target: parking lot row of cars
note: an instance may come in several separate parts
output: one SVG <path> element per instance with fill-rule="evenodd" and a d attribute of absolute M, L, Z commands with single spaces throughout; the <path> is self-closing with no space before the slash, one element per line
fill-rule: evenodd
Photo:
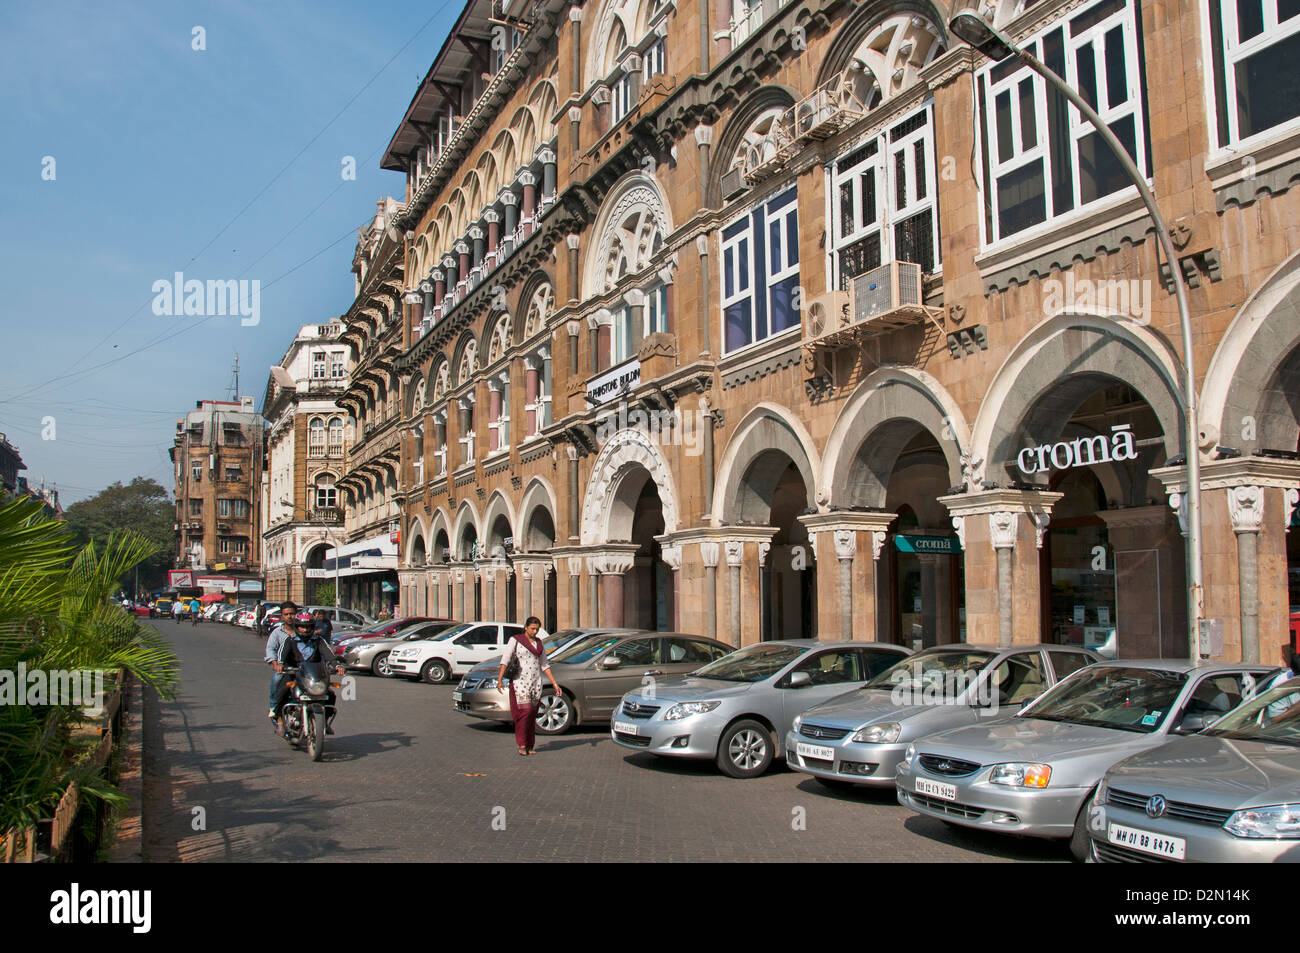
<path fill-rule="evenodd" d="M 1076 859 L 1136 862 L 1300 859 L 1300 682 L 1278 667 L 1233 663 L 1195 664 L 1178 660 L 1110 660 L 1084 648 L 1056 645 L 945 645 L 918 651 L 876 642 L 777 641 L 737 649 L 700 636 L 626 629 L 574 629 L 546 637 L 559 695 L 546 688 L 539 712 L 538 733 L 560 734 L 579 724 L 608 723 L 613 742 L 653 756 L 712 759 L 727 776 L 750 779 L 766 772 L 777 759 L 833 788 L 892 788 L 902 806 L 954 826 L 1067 841 Z M 451 698 L 457 710 L 473 718 L 510 721 L 508 695 L 497 690 L 500 653 L 520 625 L 417 618 L 391 624 L 386 632 L 344 634 L 336 640 L 345 664 L 355 670 L 438 683 L 459 679 Z"/>

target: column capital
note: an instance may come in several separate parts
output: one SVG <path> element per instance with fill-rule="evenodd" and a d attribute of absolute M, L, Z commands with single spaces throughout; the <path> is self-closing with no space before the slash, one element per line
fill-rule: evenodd
<path fill-rule="evenodd" d="M 663 537 L 656 537 L 657 540 L 661 540 L 661 556 L 662 560 L 671 570 L 676 571 L 680 570 L 682 561 L 682 554 L 680 545 L 672 543 L 662 543 Z"/>
<path fill-rule="evenodd" d="M 571 337 L 578 337 L 581 332 L 581 322 L 577 320 L 571 320 L 566 323 L 565 327 L 567 334 Z"/>
<path fill-rule="evenodd" d="M 467 234 L 471 240 L 475 241 L 482 240 L 485 236 L 483 230 L 477 225 L 472 225 L 468 230 Z"/>
<path fill-rule="evenodd" d="M 771 543 L 766 541 L 758 543 L 758 549 L 759 567 L 765 567 L 768 554 L 771 548 Z"/>
<path fill-rule="evenodd" d="M 483 219 L 489 223 L 499 223 L 501 219 L 501 214 L 494 209 L 489 209 L 484 212 Z"/>
<path fill-rule="evenodd" d="M 1002 510 L 988 513 L 990 540 L 994 549 L 1012 549 L 1015 545 L 1018 531 L 1019 519 L 1019 513 L 1015 511 Z"/>
<path fill-rule="evenodd" d="M 733 539 L 725 541 L 724 545 L 727 565 L 730 567 L 739 567 L 742 563 L 743 559 L 744 543 L 744 539 L 738 540 Z"/>
<path fill-rule="evenodd" d="M 882 551 L 888 535 L 884 530 L 873 530 L 871 533 L 871 540 L 873 561 L 879 561 Z"/>
<path fill-rule="evenodd" d="M 832 537 L 836 558 L 842 561 L 853 559 L 856 554 L 857 533 L 848 529 L 837 529 L 832 531 Z"/>
<path fill-rule="evenodd" d="M 698 146 L 702 147 L 711 145 L 713 138 L 713 129 L 711 125 L 703 124 L 699 124 L 694 129 L 694 136 Z"/>
<path fill-rule="evenodd" d="M 706 568 L 713 568 L 717 566 L 719 558 L 719 552 L 720 548 L 718 542 L 702 542 L 699 547 L 702 561 Z"/>
<path fill-rule="evenodd" d="M 508 188 L 502 188 L 498 194 L 498 201 L 507 206 L 516 206 L 519 202 L 519 196 L 513 191 Z"/>
<path fill-rule="evenodd" d="M 1238 534 L 1259 532 L 1262 524 L 1264 505 L 1264 488 L 1257 485 L 1242 485 L 1229 488 L 1227 494 L 1229 510 L 1233 531 Z"/>
<path fill-rule="evenodd" d="M 883 511 L 856 512 L 834 511 L 797 517 L 810 533 L 825 531 L 887 531 L 897 518 L 897 514 Z"/>
<path fill-rule="evenodd" d="M 580 247 L 581 238 L 578 233 L 569 233 L 566 237 L 566 245 L 570 251 L 575 251 Z"/>
<path fill-rule="evenodd" d="M 581 108 L 577 106 L 572 106 L 568 112 L 568 117 L 571 123 L 578 124 L 581 120 L 582 116 L 582 112 Z"/>
<path fill-rule="evenodd" d="M 555 152 L 548 147 L 542 147 L 536 154 L 537 159 L 544 164 L 555 164 L 557 160 Z"/>
<path fill-rule="evenodd" d="M 601 575 L 620 575 L 629 571 L 633 568 L 639 545 L 634 543 L 625 544 L 605 544 L 595 549 L 590 549 L 587 558 L 587 565 L 590 572 Z"/>
<path fill-rule="evenodd" d="M 456 242 L 454 246 L 454 251 L 459 255 L 468 255 L 470 250 L 469 244 L 462 240 Z"/>
<path fill-rule="evenodd" d="M 531 171 L 525 170 L 519 175 L 518 180 L 523 186 L 532 186 L 536 185 L 536 176 Z"/>
<path fill-rule="evenodd" d="M 1036 513 L 1050 514 L 1053 507 L 1063 497 L 1064 493 L 1041 490 L 1025 490 L 998 489 L 987 491 L 951 495 L 938 497 L 938 501 L 946 507 L 952 516 L 968 516 L 1007 512 L 1031 514 Z"/>

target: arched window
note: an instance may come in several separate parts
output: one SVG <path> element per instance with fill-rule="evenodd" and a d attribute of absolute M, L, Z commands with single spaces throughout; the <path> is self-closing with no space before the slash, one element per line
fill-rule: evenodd
<path fill-rule="evenodd" d="M 444 360 L 440 365 L 434 380 L 431 402 L 436 405 L 445 398 L 449 385 L 449 364 Z"/>
<path fill-rule="evenodd" d="M 591 284 L 586 291 L 589 296 L 603 293 L 614 288 L 624 277 L 641 273 L 650 266 L 653 257 L 662 248 L 665 236 L 671 232 L 671 222 L 658 184 L 652 177 L 636 172 L 621 188 L 615 190 L 607 200 L 597 221 L 596 230 L 598 237 L 591 260 Z"/>
<path fill-rule="evenodd" d="M 501 359 L 505 354 L 509 346 L 512 324 L 509 315 L 503 315 L 496 323 L 488 347 L 487 365 L 491 366 Z"/>
<path fill-rule="evenodd" d="M 524 329 L 524 340 L 529 339 L 543 330 L 548 322 L 554 309 L 554 292 L 550 282 L 539 285 L 533 293 L 529 302 Z"/>
<path fill-rule="evenodd" d="M 309 422 L 308 455 L 314 457 L 326 456 L 326 440 L 325 423 L 323 419 L 318 417 L 312 417 Z"/>
<path fill-rule="evenodd" d="M 317 510 L 333 508 L 337 506 L 337 493 L 333 474 L 323 473 L 317 476 L 315 480 L 315 506 Z"/>
<path fill-rule="evenodd" d="M 467 343 L 463 353 L 457 375 L 457 385 L 467 383 L 477 369 L 476 350 L 477 346 L 474 340 Z"/>
<path fill-rule="evenodd" d="M 344 423 L 342 417 L 334 417 L 329 421 L 328 430 L 328 455 L 333 458 L 342 457 L 344 446 Z"/>

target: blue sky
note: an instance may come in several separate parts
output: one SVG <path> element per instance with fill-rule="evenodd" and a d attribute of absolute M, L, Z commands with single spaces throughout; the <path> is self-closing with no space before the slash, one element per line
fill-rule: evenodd
<path fill-rule="evenodd" d="M 0 261 L 4 262 L 6 293 L 0 301 L 0 430 L 21 449 L 30 481 L 58 484 L 65 507 L 118 480 L 150 475 L 172 490 L 172 470 L 166 454 L 177 419 L 202 398 L 226 399 L 236 352 L 240 362 L 240 391 L 262 401 L 270 364 L 279 360 L 299 325 L 343 314 L 352 300 L 351 262 L 358 226 L 369 221 L 381 195 L 403 198 L 403 176 L 378 169 L 382 152 L 463 4 L 460 0 L 436 2 L 160 2 L 69 3 L 51 0 L 0 9 L 0 60 L 7 64 L 0 92 Z M 177 271 L 200 280 L 256 279 L 261 282 L 260 324 L 245 328 L 237 315 L 200 319 L 154 315 L 152 286 Z M 356 180 L 342 178 L 346 155 L 356 158 Z M 194 50 L 194 27 L 202 27 L 205 50 Z"/>

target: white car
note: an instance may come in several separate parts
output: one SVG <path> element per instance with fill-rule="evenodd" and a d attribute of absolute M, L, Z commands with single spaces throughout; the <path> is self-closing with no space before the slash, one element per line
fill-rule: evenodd
<path fill-rule="evenodd" d="M 431 639 L 420 641 L 392 651 L 387 659 L 392 676 L 418 678 L 433 684 L 442 684 L 459 677 L 478 664 L 500 656 L 511 636 L 522 633 L 523 625 L 491 622 L 474 622 L 457 626 Z"/>

